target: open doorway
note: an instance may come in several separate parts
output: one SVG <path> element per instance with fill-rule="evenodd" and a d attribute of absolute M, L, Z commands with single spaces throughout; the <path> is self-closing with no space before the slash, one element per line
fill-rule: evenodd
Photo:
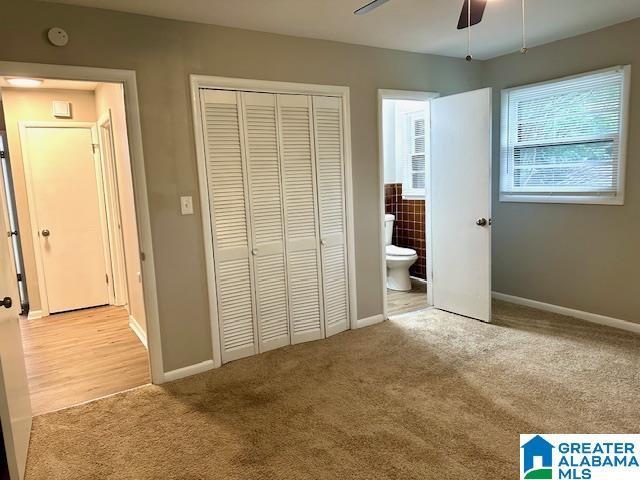
<path fill-rule="evenodd" d="M 0 129 L 5 132 L 2 201 L 13 241 L 11 246 L 18 277 L 26 292 L 20 294 L 23 310 L 20 322 L 33 415 L 64 408 L 149 383 L 151 379 L 147 346 L 147 315 L 144 301 L 138 227 L 136 216 L 123 85 L 119 83 L 0 77 L 3 122 Z"/>
<path fill-rule="evenodd" d="M 383 265 L 382 285 L 385 317 L 413 312 L 432 307 L 487 322 L 491 322 L 491 162 L 492 156 L 491 139 L 492 91 L 487 88 L 440 97 L 430 92 L 379 91 L 380 191 L 382 200 L 380 226 Z"/>
<path fill-rule="evenodd" d="M 382 196 L 384 204 L 383 234 L 384 246 L 384 283 L 385 309 L 388 316 L 399 315 L 424 309 L 430 306 L 428 282 L 428 246 L 427 224 L 429 172 L 429 127 L 430 123 L 429 101 L 438 95 L 430 92 L 416 92 L 381 90 L 379 97 L 380 119 L 380 149 L 382 156 Z"/>

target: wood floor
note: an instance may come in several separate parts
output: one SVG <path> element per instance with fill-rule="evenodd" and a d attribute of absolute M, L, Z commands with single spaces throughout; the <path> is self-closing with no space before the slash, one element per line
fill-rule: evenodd
<path fill-rule="evenodd" d="M 418 281 L 412 278 L 412 290 L 408 292 L 400 292 L 387 289 L 387 307 L 388 315 L 391 316 L 398 315 L 424 309 L 428 307 L 427 298 L 427 286 L 425 282 Z"/>
<path fill-rule="evenodd" d="M 37 415 L 64 408 L 149 383 L 150 377 L 147 351 L 138 338 L 129 328 L 127 311 L 121 307 L 107 306 L 53 315 L 37 320 L 21 320 L 21 326 L 33 414 Z"/>

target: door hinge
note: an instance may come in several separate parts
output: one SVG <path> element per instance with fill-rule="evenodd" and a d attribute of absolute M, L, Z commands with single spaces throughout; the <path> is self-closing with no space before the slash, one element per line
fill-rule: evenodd
<path fill-rule="evenodd" d="M 98 150 L 99 144 L 94 144 L 96 143 L 92 144 L 93 151 L 94 155 Z"/>
<path fill-rule="evenodd" d="M 109 283 L 109 279 L 108 274 L 105 274 L 106 283 Z"/>
<path fill-rule="evenodd" d="M 18 273 L 17 276 L 17 281 L 20 282 L 23 280 L 23 275 L 20 273 Z"/>
<path fill-rule="evenodd" d="M 6 152 L 4 151 L 0 151 L 0 158 L 4 158 L 2 159 L 6 158 Z"/>

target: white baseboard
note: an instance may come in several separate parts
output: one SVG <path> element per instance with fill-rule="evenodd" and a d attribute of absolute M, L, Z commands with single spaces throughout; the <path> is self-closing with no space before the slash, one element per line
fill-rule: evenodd
<path fill-rule="evenodd" d="M 361 328 L 383 322 L 385 318 L 384 318 L 383 314 L 378 314 L 373 316 L 360 319 L 357 320 L 356 324 L 356 328 Z"/>
<path fill-rule="evenodd" d="M 516 304 L 564 315 L 584 320 L 589 322 L 616 328 L 635 333 L 640 334 L 640 324 L 635 323 L 598 314 L 578 310 L 528 299 L 497 292 L 493 292 L 492 295 L 495 299 Z"/>
<path fill-rule="evenodd" d="M 130 329 L 134 332 L 144 346 L 144 347 L 148 349 L 148 345 L 146 332 L 142 328 L 133 316 L 129 315 L 129 325 Z"/>
<path fill-rule="evenodd" d="M 27 320 L 36 320 L 44 317 L 42 310 L 29 310 L 28 317 L 27 315 Z"/>
<path fill-rule="evenodd" d="M 164 382 L 168 382 L 176 380 L 190 376 L 207 371 L 213 369 L 215 365 L 213 360 L 207 360 L 193 365 L 170 371 L 164 373 Z"/>

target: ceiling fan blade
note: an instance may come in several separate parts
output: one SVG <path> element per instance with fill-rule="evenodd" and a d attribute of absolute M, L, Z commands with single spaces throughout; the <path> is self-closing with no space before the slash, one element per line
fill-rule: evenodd
<path fill-rule="evenodd" d="M 481 22 L 485 9 L 488 0 L 464 0 L 464 1 L 457 28 L 459 30 L 467 28 L 469 26 L 468 15 L 469 2 L 471 2 L 471 26 L 475 25 Z"/>
<path fill-rule="evenodd" d="M 385 3 L 389 1 L 390 0 L 374 0 L 369 3 L 361 7 L 354 11 L 355 16 L 356 15 L 363 15 L 377 8 Z"/>

